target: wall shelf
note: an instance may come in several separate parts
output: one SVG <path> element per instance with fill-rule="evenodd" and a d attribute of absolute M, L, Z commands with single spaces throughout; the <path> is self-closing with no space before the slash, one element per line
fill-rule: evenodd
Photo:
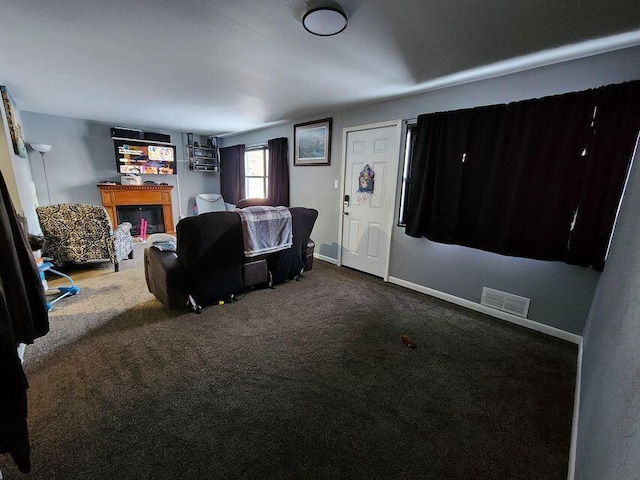
<path fill-rule="evenodd" d="M 189 163 L 190 170 L 195 171 L 218 173 L 220 172 L 219 152 L 217 147 L 203 147 L 195 144 L 192 133 L 187 133 L 187 143 Z"/>

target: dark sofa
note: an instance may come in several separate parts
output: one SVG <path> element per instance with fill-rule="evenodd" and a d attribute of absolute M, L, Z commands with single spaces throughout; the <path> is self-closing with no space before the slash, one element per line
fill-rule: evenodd
<path fill-rule="evenodd" d="M 294 206 L 290 210 L 292 219 L 293 245 L 289 249 L 249 258 L 244 257 L 241 220 L 237 213 L 230 211 L 213 212 L 182 219 L 177 225 L 177 252 L 161 251 L 152 247 L 146 247 L 144 257 L 145 277 L 149 291 L 162 303 L 172 309 L 183 308 L 189 302 L 196 311 L 205 306 L 215 304 L 222 300 L 227 300 L 256 285 L 273 285 L 297 278 L 302 272 L 312 269 L 314 244 L 309 238 L 318 214 L 317 210 Z"/>

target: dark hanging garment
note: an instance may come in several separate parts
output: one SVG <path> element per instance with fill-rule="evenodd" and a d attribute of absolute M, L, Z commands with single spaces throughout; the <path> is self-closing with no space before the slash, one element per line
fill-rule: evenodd
<path fill-rule="evenodd" d="M 27 403 L 26 390 L 28 386 L 17 351 L 18 343 L 31 344 L 37 338 L 46 334 L 49 329 L 46 299 L 32 252 L 29 246 L 26 234 L 20 225 L 3 177 L 0 171 L 0 263 L 0 453 L 9 453 L 23 473 L 30 472 L 29 445 L 27 426 Z"/>
<path fill-rule="evenodd" d="M 5 299 L 1 297 L 0 302 L 0 434 L 0 453 L 9 453 L 22 473 L 30 472 L 29 441 L 27 427 L 27 398 L 26 393 L 28 386 L 17 352 L 16 346 L 11 337 L 11 333 L 5 320 L 8 316 Z M 4 293 L 0 291 L 0 296 Z"/>

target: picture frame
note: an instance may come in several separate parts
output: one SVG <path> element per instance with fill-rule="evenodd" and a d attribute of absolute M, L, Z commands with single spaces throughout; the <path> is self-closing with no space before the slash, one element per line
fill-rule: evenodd
<path fill-rule="evenodd" d="M 325 118 L 327 119 L 318 120 L 294 125 L 294 166 L 330 166 L 331 142 L 331 136 L 332 118 Z"/>
<path fill-rule="evenodd" d="M 23 137 L 22 126 L 18 110 L 11 96 L 5 86 L 0 86 L 0 93 L 4 107 L 13 148 L 15 154 L 23 158 L 28 158 L 26 144 Z"/>

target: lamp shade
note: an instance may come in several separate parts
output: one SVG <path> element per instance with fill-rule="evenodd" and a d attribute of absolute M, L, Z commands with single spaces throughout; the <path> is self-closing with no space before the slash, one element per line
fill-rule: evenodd
<path fill-rule="evenodd" d="M 49 152 L 52 148 L 52 146 L 48 144 L 36 143 L 30 143 L 30 146 L 36 151 L 43 153 Z"/>
<path fill-rule="evenodd" d="M 309 32 L 315 35 L 322 36 L 330 36 L 335 35 L 341 32 L 346 28 L 348 21 L 346 14 L 338 7 L 320 7 L 309 10 L 305 15 L 302 20 L 304 28 Z"/>

